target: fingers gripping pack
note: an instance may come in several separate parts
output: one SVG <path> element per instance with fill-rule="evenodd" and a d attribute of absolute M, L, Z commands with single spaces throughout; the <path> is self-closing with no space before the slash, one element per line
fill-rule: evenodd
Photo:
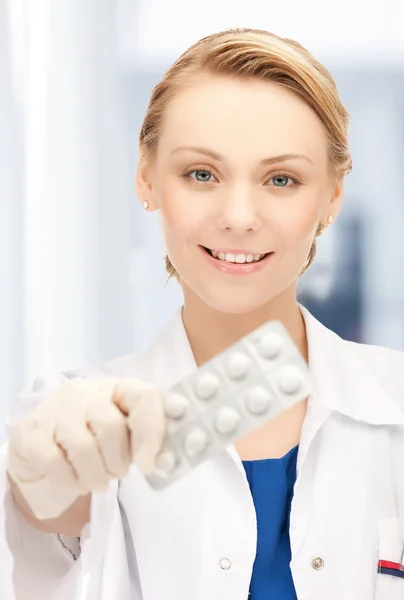
<path fill-rule="evenodd" d="M 156 469 L 145 477 L 155 490 L 163 489 L 170 485 L 199 464 L 214 456 L 224 448 L 307 397 L 312 391 L 313 381 L 306 362 L 281 323 L 273 321 L 264 325 L 206 363 L 185 379 L 164 393 L 164 407 L 167 420 L 167 433 L 164 445 L 156 461 Z"/>

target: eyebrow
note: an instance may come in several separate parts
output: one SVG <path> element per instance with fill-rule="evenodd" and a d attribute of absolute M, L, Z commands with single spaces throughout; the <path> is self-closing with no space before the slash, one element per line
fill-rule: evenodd
<path fill-rule="evenodd" d="M 276 163 L 283 162 L 291 160 L 305 160 L 312 164 L 314 164 L 312 160 L 308 156 L 300 154 L 289 154 L 291 153 L 270 157 L 265 158 L 259 163 L 262 165 L 271 165 Z M 214 151 L 203 147 L 195 146 L 180 146 L 172 151 L 171 155 L 184 151 L 190 151 L 206 155 L 218 161 L 225 162 L 225 158 L 221 155 Z"/>

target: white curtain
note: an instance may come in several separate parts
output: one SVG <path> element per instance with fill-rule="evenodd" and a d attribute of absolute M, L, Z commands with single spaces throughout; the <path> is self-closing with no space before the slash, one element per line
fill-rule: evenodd
<path fill-rule="evenodd" d="M 2 438 L 5 417 L 20 388 L 30 383 L 35 374 L 98 362 L 133 349 L 133 325 L 130 288 L 131 245 L 138 208 L 133 181 L 136 141 L 127 123 L 117 53 L 116 0 L 10 0 L 0 0 L 0 278 L 1 282 L 0 305 L 0 442 Z"/>
<path fill-rule="evenodd" d="M 22 303 L 22 260 L 21 231 L 23 219 L 22 192 L 22 177 L 23 163 L 21 147 L 22 141 L 22 133 L 21 112 L 18 112 L 18 103 L 16 99 L 13 79 L 9 19 L 6 0 L 0 0 L 0 283 L 0 418 L 0 431 L 5 411 L 9 405 L 23 374 L 22 347 L 22 325 L 21 321 Z"/>

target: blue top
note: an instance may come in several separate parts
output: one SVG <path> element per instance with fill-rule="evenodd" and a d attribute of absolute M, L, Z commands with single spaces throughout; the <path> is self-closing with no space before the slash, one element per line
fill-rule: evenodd
<path fill-rule="evenodd" d="M 271 598 L 278 600 L 297 600 L 290 568 L 291 553 L 289 532 L 290 510 L 296 476 L 296 466 L 298 445 L 281 458 L 250 461 L 243 461 L 244 466 L 251 491 L 257 516 L 257 550 L 250 587 L 250 593 L 249 600 L 267 600 Z"/>

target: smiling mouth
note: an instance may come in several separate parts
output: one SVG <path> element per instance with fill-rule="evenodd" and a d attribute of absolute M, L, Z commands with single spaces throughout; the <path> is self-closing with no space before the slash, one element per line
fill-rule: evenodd
<path fill-rule="evenodd" d="M 272 253 L 258 254 L 243 254 L 227 252 L 227 253 L 218 252 L 202 246 L 202 247 L 209 255 L 218 260 L 234 264 L 256 263 L 261 261 L 265 258 Z"/>

